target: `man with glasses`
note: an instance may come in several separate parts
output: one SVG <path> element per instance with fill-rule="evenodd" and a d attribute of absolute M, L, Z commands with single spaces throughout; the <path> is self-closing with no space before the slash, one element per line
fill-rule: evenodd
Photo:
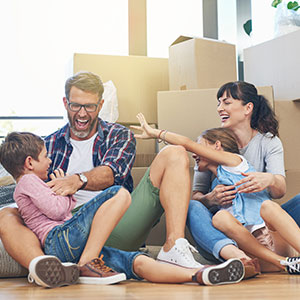
<path fill-rule="evenodd" d="M 190 195 L 189 159 L 183 147 L 177 146 L 167 146 L 156 157 L 138 186 L 134 191 L 131 170 L 135 157 L 135 139 L 132 132 L 120 124 L 104 122 L 98 116 L 104 102 L 102 98 L 103 90 L 103 84 L 98 76 L 89 72 L 79 72 L 66 81 L 63 102 L 68 115 L 68 124 L 45 139 L 48 154 L 52 161 L 49 173 L 52 180 L 47 183 L 55 193 L 62 195 L 74 194 L 79 206 L 86 202 L 104 189 L 114 185 L 122 185 L 131 192 L 132 204 L 108 239 L 106 245 L 123 250 L 137 250 L 145 241 L 149 233 L 164 212 L 166 216 L 166 240 L 158 256 L 159 260 L 189 268 L 198 268 L 202 266 L 194 260 L 189 243 L 183 238 Z M 31 259 L 44 254 L 35 235 L 24 226 L 17 210 L 6 208 L 0 212 L 0 235 L 6 249 L 12 257 L 28 269 Z M 57 169 L 62 169 L 67 175 L 61 178 Z"/>

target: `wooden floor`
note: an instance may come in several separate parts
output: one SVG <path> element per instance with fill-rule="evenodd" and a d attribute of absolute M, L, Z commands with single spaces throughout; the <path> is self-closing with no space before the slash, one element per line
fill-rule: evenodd
<path fill-rule="evenodd" d="M 145 300 L 152 299 L 169 299 L 176 300 L 180 299 L 189 300 L 197 300 L 201 299 L 208 300 L 216 300 L 220 299 L 225 300 L 232 300 L 237 299 L 241 300 L 272 299 L 300 299 L 300 275 L 272 274 L 264 274 L 253 279 L 245 280 L 238 284 L 215 286 L 202 286 L 191 284 L 154 284 L 146 282 L 127 281 L 114 285 L 101 286 L 99 285 L 76 285 L 52 289 L 46 289 L 28 283 L 26 278 L 4 279 L 0 279 L 0 299 L 6 300 L 19 299 L 97 299 L 105 300 L 108 299 L 141 299 Z"/>

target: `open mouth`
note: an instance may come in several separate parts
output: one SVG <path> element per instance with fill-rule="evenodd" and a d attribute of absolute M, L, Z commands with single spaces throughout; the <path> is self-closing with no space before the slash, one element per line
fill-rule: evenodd
<path fill-rule="evenodd" d="M 78 130 L 85 130 L 87 129 L 89 124 L 89 120 L 76 119 L 75 122 L 77 131 Z"/>
<path fill-rule="evenodd" d="M 224 122 L 228 120 L 229 118 L 229 116 L 227 115 L 221 115 L 220 114 L 221 122 Z"/>

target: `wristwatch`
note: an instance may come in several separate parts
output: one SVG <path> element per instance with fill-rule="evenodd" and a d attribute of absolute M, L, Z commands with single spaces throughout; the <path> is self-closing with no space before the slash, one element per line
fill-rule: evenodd
<path fill-rule="evenodd" d="M 86 187 L 88 180 L 86 176 L 82 173 L 76 173 L 76 175 L 78 175 L 81 182 L 83 182 L 83 185 L 78 189 L 81 190 L 79 189 L 84 189 Z"/>

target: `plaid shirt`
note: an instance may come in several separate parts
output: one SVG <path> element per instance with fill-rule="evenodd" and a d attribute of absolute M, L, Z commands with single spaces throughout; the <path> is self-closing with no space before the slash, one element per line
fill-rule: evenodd
<path fill-rule="evenodd" d="M 133 133 L 125 127 L 116 123 L 108 123 L 98 118 L 98 132 L 93 145 L 93 161 L 94 167 L 101 166 L 109 166 L 114 172 L 114 185 L 122 185 L 131 193 L 133 189 L 133 180 L 131 174 L 131 169 L 135 160 L 136 142 Z M 70 130 L 69 123 L 62 128 L 45 138 L 45 144 L 52 163 L 49 169 L 49 174 L 51 174 L 55 169 L 60 168 L 65 172 L 67 171 L 70 156 L 73 150 L 73 148 L 70 142 Z"/>

